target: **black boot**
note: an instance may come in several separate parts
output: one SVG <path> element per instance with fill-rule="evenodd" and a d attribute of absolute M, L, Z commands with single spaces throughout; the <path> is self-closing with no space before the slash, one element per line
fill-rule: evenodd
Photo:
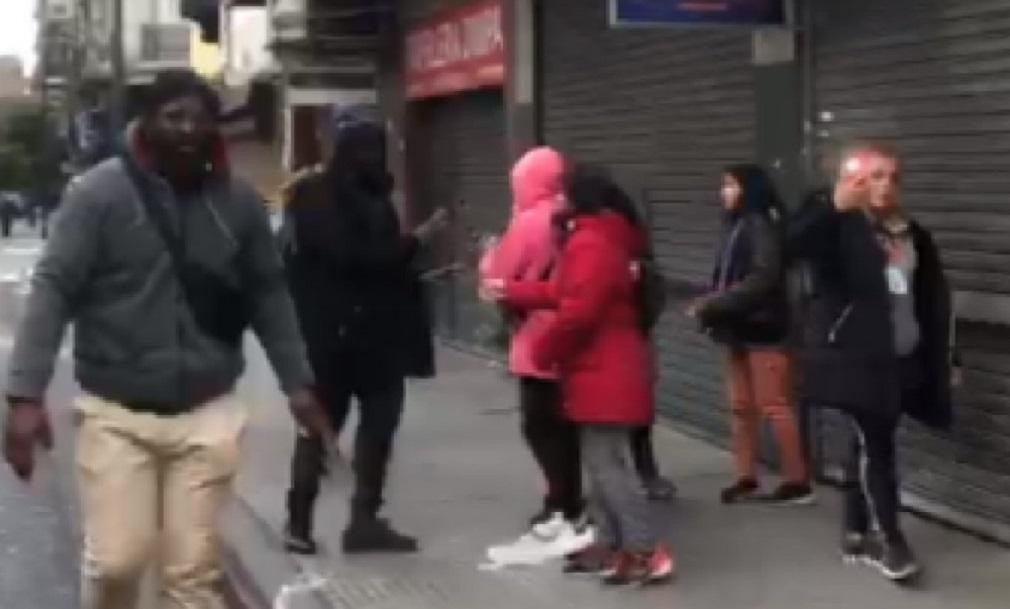
<path fill-rule="evenodd" d="M 312 555 L 317 553 L 317 544 L 312 537 L 313 507 L 313 502 L 289 489 L 287 500 L 288 518 L 284 533 L 284 546 L 287 551 L 295 554 Z"/>
<path fill-rule="evenodd" d="M 320 439 L 307 438 L 299 435 L 296 440 L 291 472 L 292 486 L 287 495 L 287 511 L 288 517 L 284 534 L 284 545 L 286 550 L 293 553 L 311 555 L 317 553 L 317 544 L 312 538 L 314 503 L 318 495 L 321 470 L 323 447 Z"/>
<path fill-rule="evenodd" d="M 378 442 L 359 437 L 355 447 L 354 469 L 356 487 L 351 509 L 351 521 L 343 535 L 343 549 L 345 553 L 389 552 L 400 553 L 412 553 L 418 551 L 418 544 L 416 539 L 401 534 L 392 529 L 387 520 L 376 517 L 383 502 L 382 498 L 388 463 L 391 452 L 391 442 Z"/>
<path fill-rule="evenodd" d="M 353 515 L 349 525 L 343 534 L 343 551 L 348 554 L 367 553 L 414 553 L 420 550 L 416 539 L 402 534 L 394 530 L 386 519 L 378 518 L 374 515 L 363 515 Z"/>

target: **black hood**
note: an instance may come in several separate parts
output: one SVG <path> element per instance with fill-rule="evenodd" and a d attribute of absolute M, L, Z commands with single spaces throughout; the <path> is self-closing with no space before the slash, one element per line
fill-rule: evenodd
<path fill-rule="evenodd" d="M 349 123 L 339 123 L 335 126 L 332 154 L 328 165 L 327 172 L 339 188 L 351 186 L 366 189 L 376 194 L 388 195 L 392 188 L 392 180 L 387 169 L 387 153 L 385 132 L 381 126 L 372 122 L 353 122 Z"/>

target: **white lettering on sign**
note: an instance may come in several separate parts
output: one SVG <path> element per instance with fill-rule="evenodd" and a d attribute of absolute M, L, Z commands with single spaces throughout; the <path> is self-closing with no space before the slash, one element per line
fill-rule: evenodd
<path fill-rule="evenodd" d="M 411 72 L 422 72 L 436 70 L 466 61 L 480 59 L 502 51 L 504 47 L 504 39 L 502 26 L 502 12 L 500 6 L 494 6 L 466 16 L 461 19 L 444 22 L 432 27 L 421 28 L 408 35 L 406 44 L 408 55 L 408 66 Z"/>
<path fill-rule="evenodd" d="M 504 40 L 502 30 L 502 17 L 500 7 L 493 7 L 463 19 L 463 31 L 464 47 L 467 59 L 487 56 L 504 48 Z"/>

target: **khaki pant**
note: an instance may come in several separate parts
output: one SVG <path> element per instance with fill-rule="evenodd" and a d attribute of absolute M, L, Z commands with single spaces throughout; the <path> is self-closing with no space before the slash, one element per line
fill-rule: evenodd
<path fill-rule="evenodd" d="M 82 606 L 88 609 L 137 609 L 140 583 L 152 562 L 159 564 L 159 606 L 163 609 L 218 609 L 223 606 L 219 591 L 221 574 L 217 565 L 217 520 L 230 495 L 239 457 L 239 440 L 248 418 L 246 409 L 232 396 L 217 400 L 189 413 L 169 418 L 131 412 L 116 404 L 88 396 L 78 403 L 81 417 L 77 461 L 83 512 L 84 538 Z"/>

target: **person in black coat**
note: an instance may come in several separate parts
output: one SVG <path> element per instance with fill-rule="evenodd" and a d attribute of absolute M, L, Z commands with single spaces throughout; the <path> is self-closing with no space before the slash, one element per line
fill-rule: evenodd
<path fill-rule="evenodd" d="M 766 418 L 772 426 L 781 456 L 783 483 L 764 499 L 785 504 L 810 504 L 814 499 L 794 406 L 792 379 L 792 356 L 786 348 L 789 325 L 784 266 L 781 204 L 771 180 L 761 166 L 741 165 L 727 168 L 723 175 L 722 200 L 725 227 L 716 254 L 711 293 L 694 304 L 689 312 L 714 339 L 727 347 L 734 454 L 737 472 L 736 482 L 722 491 L 721 498 L 725 504 L 754 497 L 759 489 L 757 476 L 760 421 Z"/>
<path fill-rule="evenodd" d="M 391 199 L 392 181 L 386 169 L 385 133 L 379 124 L 343 115 L 335 121 L 331 157 L 323 170 L 307 174 L 293 186 L 280 234 L 288 276 L 322 401 L 327 405 L 335 431 L 343 427 L 353 397 L 357 399 L 361 414 L 353 454 L 355 481 L 350 523 L 342 536 L 344 552 L 391 551 L 416 552 L 417 540 L 397 533 L 377 514 L 382 504 L 387 467 L 404 405 L 405 377 L 434 375 L 431 336 L 418 277 L 412 266 L 418 250 L 444 226 L 445 212 L 440 212 L 412 232 L 404 235 Z M 286 547 L 292 552 L 312 554 L 317 550 L 312 537 L 313 506 L 318 493 L 325 448 L 318 439 L 297 435 L 287 507 Z"/>
<path fill-rule="evenodd" d="M 18 214 L 18 207 L 12 196 L 0 193 L 0 237 L 7 238 L 11 237 L 13 224 Z"/>
<path fill-rule="evenodd" d="M 853 147 L 844 156 L 832 196 L 812 196 L 789 225 L 787 241 L 790 253 L 811 262 L 816 280 L 816 292 L 809 306 L 802 354 L 801 393 L 805 403 L 842 410 L 850 416 L 856 436 L 847 478 L 843 553 L 848 560 L 874 563 L 887 578 L 900 582 L 917 574 L 920 569 L 899 526 L 899 488 L 896 471 L 895 437 L 901 416 L 905 413 L 931 426 L 944 429 L 952 423 L 951 390 L 953 345 L 951 339 L 951 298 L 938 250 L 929 232 L 905 213 L 900 200 L 901 163 L 896 153 L 880 145 L 867 144 Z"/>

